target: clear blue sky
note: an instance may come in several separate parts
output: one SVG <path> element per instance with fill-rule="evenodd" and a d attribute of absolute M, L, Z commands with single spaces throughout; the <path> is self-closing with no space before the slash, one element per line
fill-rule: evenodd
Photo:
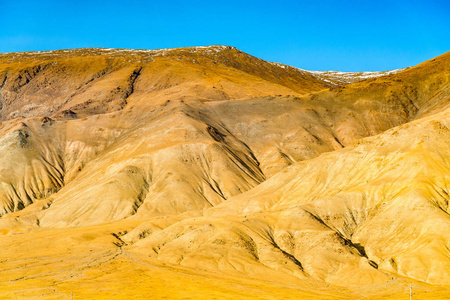
<path fill-rule="evenodd" d="M 279 62 L 310 70 L 338 70 L 345 71 L 386 70 L 414 65 L 444 53 L 450 50 L 450 0 L 429 0 L 419 1 L 411 0 L 371 1 L 321 0 L 299 1 L 273 0 L 245 1 L 224 0 L 220 1 L 170 0 L 151 1 L 135 0 L 118 1 L 22 0 L 0 0 L 0 52 L 47 50 L 88 47 L 134 48 L 149 49 L 221 44 L 235 46 L 243 51 L 266 60 Z"/>

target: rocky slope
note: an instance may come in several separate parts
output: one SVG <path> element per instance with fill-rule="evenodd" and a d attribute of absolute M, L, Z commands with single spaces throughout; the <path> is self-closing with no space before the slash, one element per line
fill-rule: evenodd
<path fill-rule="evenodd" d="M 442 286 L 449 282 L 450 252 L 448 188 L 450 61 L 449 53 L 416 66 L 367 78 L 360 74 L 339 78 L 264 61 L 227 46 L 213 46 L 158 50 L 82 49 L 0 54 L 1 123 L 0 128 L 0 227 L 5 245 L 18 245 L 12 237 L 20 233 L 30 237 L 56 231 L 74 227 L 93 233 L 97 227 L 101 241 L 105 231 L 113 230 L 113 242 L 98 246 L 101 251 L 119 250 L 157 265 L 161 262 L 208 272 L 283 282 L 307 282 L 306 288 L 318 289 L 323 283 L 351 287 L 389 284 L 400 286 L 409 280 L 416 280 L 424 289 L 427 283 Z M 90 265 L 92 254 L 87 248 L 78 252 Z M 27 251 L 15 247 L 18 256 L 31 256 Z"/>

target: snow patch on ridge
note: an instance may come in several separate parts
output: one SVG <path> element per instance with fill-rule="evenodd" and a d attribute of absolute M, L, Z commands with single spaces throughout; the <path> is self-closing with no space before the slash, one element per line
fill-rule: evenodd
<path fill-rule="evenodd" d="M 308 74 L 312 76 L 333 86 L 344 85 L 369 79 L 379 77 L 385 76 L 398 73 L 409 68 L 404 68 L 386 71 L 377 71 L 355 72 L 326 71 L 311 71 L 298 68 L 274 62 L 268 62 L 271 64 L 278 67 L 285 69 L 294 69 L 299 72 L 303 74 Z"/>
<path fill-rule="evenodd" d="M 403 71 L 408 68 L 402 68 L 388 71 L 383 71 L 377 72 L 373 71 L 365 72 L 351 72 L 329 71 L 306 71 L 315 77 L 321 80 L 337 85 L 343 85 L 352 83 L 368 79 L 395 74 Z"/>
<path fill-rule="evenodd" d="M 216 45 L 204 46 L 180 48 L 147 49 L 126 49 L 104 48 L 87 48 L 67 49 L 61 50 L 39 51 L 18 52 L 10 53 L 0 53 L 0 58 L 9 58 L 9 61 L 3 61 L 7 63 L 18 62 L 28 58 L 32 58 L 37 56 L 49 58 L 63 54 L 69 56 L 80 56 L 103 55 L 119 56 L 124 54 L 134 56 L 139 56 L 143 58 L 149 58 L 159 56 L 164 56 L 169 55 L 173 52 L 181 52 L 185 54 L 203 53 L 215 55 L 223 51 L 236 48 L 230 46 Z"/>
<path fill-rule="evenodd" d="M 179 48 L 147 49 L 126 49 L 104 48 L 85 48 L 43 51 L 18 52 L 12 53 L 0 53 L 0 58 L 2 63 L 13 63 L 36 57 L 48 59 L 52 59 L 62 55 L 68 58 L 79 56 L 86 56 L 107 55 L 111 57 L 119 57 L 126 55 L 130 58 L 125 62 L 133 62 L 152 61 L 154 57 L 174 56 L 174 52 L 184 55 L 189 57 L 189 54 L 199 54 L 208 56 L 216 62 L 220 59 L 220 53 L 229 50 L 239 50 L 234 47 L 221 45 L 214 45 L 210 46 L 203 46 Z M 330 86 L 340 86 L 364 80 L 388 75 L 398 73 L 408 68 L 405 68 L 387 71 L 375 72 L 351 72 L 329 71 L 310 71 L 274 62 L 270 62 L 259 59 L 259 64 L 263 64 L 267 63 L 290 72 L 298 72 L 305 76 L 312 76 Z M 173 59 L 181 60 L 178 57 Z M 195 59 L 191 62 L 196 63 Z"/>

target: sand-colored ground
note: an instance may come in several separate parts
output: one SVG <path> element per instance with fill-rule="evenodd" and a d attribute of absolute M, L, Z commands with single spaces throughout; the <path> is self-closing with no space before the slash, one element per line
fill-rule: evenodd
<path fill-rule="evenodd" d="M 10 236 L 0 236 L 2 247 L 0 251 L 0 299 L 70 299 L 71 293 L 74 299 L 203 299 L 378 299 L 409 299 L 409 285 L 406 280 L 400 284 L 387 283 L 369 287 L 358 287 L 348 288 L 326 285 L 316 282 L 305 283 L 300 280 L 291 280 L 284 283 L 274 282 L 270 276 L 257 281 L 243 276 L 232 276 L 217 272 L 213 273 L 172 265 L 149 259 L 114 245 L 119 240 L 110 234 L 124 228 L 133 228 L 137 224 L 122 222 L 113 224 L 81 228 L 44 230 Z M 439 288 L 417 282 L 413 282 L 414 299 L 448 299 L 448 289 Z"/>
<path fill-rule="evenodd" d="M 1 102 L 0 153 L 0 298 L 73 298 L 280 299 L 409 299 L 409 288 L 412 283 L 415 299 L 447 299 L 450 281 L 450 218 L 449 214 L 450 132 L 450 53 L 408 69 L 375 74 L 350 74 L 339 79 L 337 74 L 316 73 L 260 60 L 231 47 L 214 46 L 163 50 L 80 49 L 0 55 L 0 97 Z"/>

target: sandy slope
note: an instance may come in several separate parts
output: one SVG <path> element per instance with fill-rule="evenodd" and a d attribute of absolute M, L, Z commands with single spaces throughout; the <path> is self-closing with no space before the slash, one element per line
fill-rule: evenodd
<path fill-rule="evenodd" d="M 0 281 L 14 288 L 0 294 L 7 298 L 12 291 L 22 296 L 62 297 L 82 283 L 78 293 L 84 297 L 143 297 L 151 292 L 160 297 L 168 296 L 168 290 L 177 289 L 176 297 L 253 297 L 256 292 L 261 298 L 298 297 L 403 297 L 410 281 L 423 297 L 442 299 L 448 290 L 450 262 L 448 159 L 450 113 L 448 109 L 450 54 L 446 54 L 412 68 L 345 85 L 332 85 L 310 72 L 260 60 L 231 47 L 213 46 L 159 50 L 84 49 L 5 54 L 0 55 L 0 76 L 2 103 L 0 133 L 0 225 L 2 245 Z"/>

